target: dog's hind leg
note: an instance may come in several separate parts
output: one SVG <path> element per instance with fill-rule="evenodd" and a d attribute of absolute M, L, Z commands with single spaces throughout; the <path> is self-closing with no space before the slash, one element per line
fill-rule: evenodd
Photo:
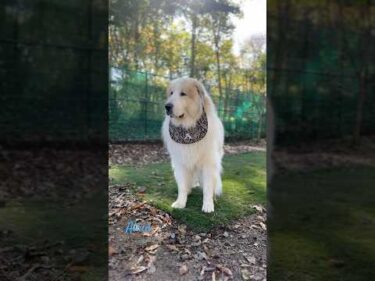
<path fill-rule="evenodd" d="M 203 170 L 203 202 L 202 211 L 207 213 L 214 212 L 214 196 L 215 190 L 217 183 L 217 174 L 214 168 L 212 167 L 204 167 Z"/>
<path fill-rule="evenodd" d="M 222 193 L 222 185 L 221 174 L 222 170 L 221 161 L 220 161 L 216 168 L 215 175 L 216 180 L 215 189 L 215 194 L 218 198 Z"/>
<path fill-rule="evenodd" d="M 221 173 L 217 173 L 216 178 L 215 194 L 218 198 L 222 193 L 222 182 L 220 174 Z"/>
<path fill-rule="evenodd" d="M 199 171 L 197 170 L 195 171 L 194 171 L 192 179 L 193 179 L 192 182 L 192 188 L 196 188 L 197 187 L 202 186 L 201 181 L 201 176 Z"/>

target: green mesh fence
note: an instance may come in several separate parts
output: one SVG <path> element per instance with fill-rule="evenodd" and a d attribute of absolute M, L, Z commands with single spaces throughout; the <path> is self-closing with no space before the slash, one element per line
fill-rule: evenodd
<path fill-rule="evenodd" d="M 111 74 L 111 79 L 109 95 L 109 137 L 112 142 L 149 140 L 159 140 L 161 135 L 161 127 L 165 114 L 164 108 L 165 98 L 165 91 L 169 78 L 155 75 L 145 72 L 131 72 L 112 68 L 110 72 Z M 239 90 L 227 89 L 221 98 L 213 95 L 213 99 L 217 107 L 219 116 L 223 122 L 225 130 L 225 134 L 227 138 L 239 138 L 255 139 L 265 137 L 265 96 L 259 93 L 245 92 Z"/>

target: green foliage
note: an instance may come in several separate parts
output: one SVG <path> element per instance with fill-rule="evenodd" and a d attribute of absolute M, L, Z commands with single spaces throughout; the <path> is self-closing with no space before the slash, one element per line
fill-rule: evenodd
<path fill-rule="evenodd" d="M 127 166 L 114 166 L 110 168 L 109 174 L 114 184 L 133 183 L 137 186 L 143 186 L 147 187 L 144 199 L 159 208 L 170 213 L 174 218 L 198 231 L 205 231 L 215 226 L 229 223 L 236 219 L 253 212 L 251 205 L 256 204 L 265 204 L 266 198 L 266 158 L 264 152 L 255 152 L 236 155 L 225 156 L 223 163 L 223 195 L 215 200 L 215 214 L 206 214 L 201 211 L 202 205 L 202 192 L 199 188 L 195 188 L 189 196 L 186 208 L 182 210 L 172 209 L 170 206 L 176 198 L 177 194 L 177 189 L 170 163 L 156 164 L 152 164 L 141 167 Z"/>
<path fill-rule="evenodd" d="M 109 57 L 111 67 L 125 67 L 130 70 L 151 72 L 155 75 L 167 76 L 173 78 L 192 73 L 192 64 L 194 59 L 194 67 L 193 76 L 202 80 L 210 82 L 213 86 L 213 93 L 219 91 L 218 84 L 225 84 L 229 79 L 233 88 L 244 88 L 244 81 L 249 79 L 244 70 L 242 66 L 249 64 L 243 63 L 243 57 L 234 55 L 232 50 L 233 40 L 231 36 L 234 27 L 229 16 L 241 16 L 240 7 L 234 1 L 220 0 L 199 1 L 195 0 L 181 0 L 177 1 L 165 0 L 149 1 L 151 0 L 131 1 L 117 0 L 110 3 L 109 49 Z M 256 80 L 259 84 L 265 85 L 265 80 Z M 223 74 L 218 72 L 218 67 L 222 68 Z M 254 80 L 246 84 L 254 84 Z M 194 30 L 192 25 L 194 20 Z"/>
<path fill-rule="evenodd" d="M 268 51 L 268 92 L 274 105 L 277 127 L 277 141 L 286 143 L 291 139 L 313 140 L 342 137 L 354 134 L 353 130 L 357 129 L 364 134 L 373 134 L 375 130 L 375 120 L 372 116 L 375 105 L 374 84 L 372 82 L 375 72 L 372 61 L 375 61 L 373 38 L 370 34 L 375 21 L 371 15 L 370 8 L 360 1 L 272 1 L 269 6 L 268 35 L 268 41 L 271 46 L 276 46 Z"/>
<path fill-rule="evenodd" d="M 106 35 L 103 31 L 104 24 L 99 21 L 91 20 L 94 15 L 102 13 L 101 6 L 102 1 L 95 1 L 90 11 L 87 2 L 69 0 L 65 1 L 40 1 L 18 5 L 14 2 L 3 3 L 0 9 L 1 58 L 0 85 L 1 104 L 0 117 L 2 121 L 0 125 L 1 139 L 6 142 L 59 141 L 78 141 L 96 139 L 104 134 L 108 121 L 103 116 L 108 107 L 106 94 L 108 89 L 107 66 Z"/>
<path fill-rule="evenodd" d="M 139 140 L 156 140 L 160 139 L 160 135 L 161 125 L 165 115 L 164 107 L 165 97 L 165 90 L 168 79 L 167 77 L 154 76 L 146 72 L 135 72 L 118 69 L 114 69 L 119 77 L 111 83 L 109 102 L 109 141 Z M 229 88 L 225 88 L 225 97 L 221 98 L 217 96 L 213 96 L 214 101 L 217 106 L 218 113 L 224 124 L 225 132 L 226 137 L 244 138 L 257 139 L 265 137 L 265 97 L 252 91 L 245 92 Z"/>
<path fill-rule="evenodd" d="M 166 0 L 150 1 L 152 0 L 130 1 L 118 0 L 110 2 L 109 49 L 110 69 L 120 73 L 118 79 L 111 75 L 110 96 L 110 123 L 109 130 L 110 140 L 159 139 L 161 123 L 164 115 L 163 110 L 164 90 L 169 80 L 178 77 L 192 75 L 202 81 L 216 102 L 220 116 L 224 123 L 227 136 L 232 137 L 259 138 L 265 135 L 265 49 L 262 44 L 266 43 L 263 37 L 245 51 L 246 55 L 233 54 L 233 25 L 230 17 L 242 15 L 236 1 L 222 0 L 180 0 L 176 1 Z M 263 96 L 257 99 L 256 95 Z"/>

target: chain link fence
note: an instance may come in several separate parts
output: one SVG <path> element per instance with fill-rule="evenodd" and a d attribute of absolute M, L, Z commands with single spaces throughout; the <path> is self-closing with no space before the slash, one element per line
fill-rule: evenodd
<path fill-rule="evenodd" d="M 165 91 L 167 85 L 170 78 L 168 77 L 154 75 L 148 72 L 127 71 L 117 68 L 111 68 L 110 73 L 111 78 L 109 96 L 109 138 L 111 142 L 134 141 L 147 141 L 160 140 L 161 132 L 161 126 L 165 115 L 164 106 L 166 96 Z M 224 125 L 226 137 L 234 139 L 256 139 L 265 137 L 266 115 L 266 110 L 265 97 L 264 93 L 259 93 L 234 89 L 224 89 L 224 93 L 221 98 L 215 95 L 213 99 L 217 107 L 218 113 Z M 213 85 L 205 85 L 209 92 Z"/>

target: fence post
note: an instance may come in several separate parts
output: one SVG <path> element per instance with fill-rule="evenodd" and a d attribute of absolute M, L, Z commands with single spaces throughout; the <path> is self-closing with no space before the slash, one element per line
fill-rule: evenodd
<path fill-rule="evenodd" d="M 148 96 L 148 73 L 146 70 L 145 75 L 145 93 L 144 110 L 144 135 L 144 139 L 146 139 L 147 133 L 147 118 L 148 118 L 147 114 Z"/>

